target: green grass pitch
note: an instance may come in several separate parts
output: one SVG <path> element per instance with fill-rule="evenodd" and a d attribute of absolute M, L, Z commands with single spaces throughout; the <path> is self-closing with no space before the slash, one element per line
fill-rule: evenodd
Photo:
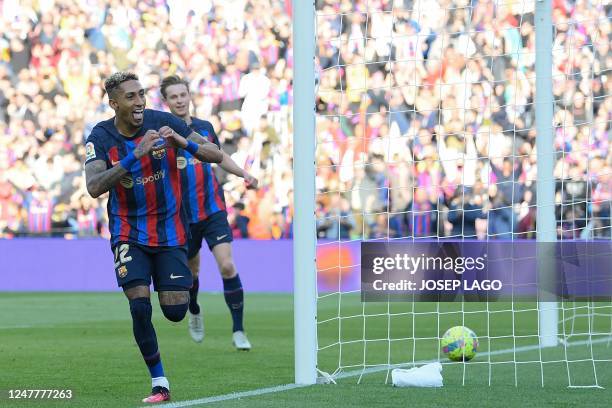
<path fill-rule="evenodd" d="M 612 360 L 612 348 L 603 335 L 592 338 L 601 340 L 596 344 L 539 350 L 530 349 L 537 341 L 537 314 L 532 305 L 514 304 L 515 314 L 509 313 L 509 304 L 491 304 L 488 315 L 483 304 L 466 304 L 464 313 L 458 313 L 459 304 L 412 304 L 405 303 L 361 305 L 355 295 L 331 295 L 319 301 L 319 346 L 324 348 L 319 354 L 319 368 L 333 372 L 340 364 L 348 374 L 369 365 L 438 359 L 438 342 L 434 339 L 452 325 L 463 324 L 473 329 L 481 339 L 479 353 L 473 362 L 445 364 L 443 374 L 445 386 L 440 389 L 397 389 L 385 383 L 387 370 L 364 375 L 359 385 L 355 376 L 339 380 L 337 385 L 320 385 L 210 404 L 216 407 L 337 407 L 341 406 L 422 407 L 440 406 L 607 407 L 612 399 L 612 363 L 608 361 L 592 362 L 591 355 L 597 360 Z M 0 301 L 0 407 L 136 407 L 150 390 L 148 373 L 132 336 L 128 304 L 121 293 L 1 293 Z M 173 324 L 165 320 L 154 301 L 154 320 L 166 373 L 171 382 L 173 401 L 191 400 L 291 383 L 293 378 L 292 296 L 273 294 L 246 294 L 246 329 L 255 348 L 250 352 L 236 352 L 231 345 L 230 318 L 221 294 L 201 294 L 200 299 L 205 314 L 206 338 L 202 344 L 194 344 L 187 333 L 186 322 Z M 71 401 L 8 400 L 8 389 L 71 389 L 75 395 Z M 603 315 L 591 322 L 593 331 L 609 334 L 611 319 Z M 573 384 L 592 384 L 596 372 L 598 382 L 607 389 L 567 389 L 569 371 Z M 575 320 L 574 333 L 585 332 L 589 323 L 585 317 Z M 573 336 L 569 342 L 585 342 L 586 336 Z M 497 353 L 515 347 L 528 351 Z M 603 308 L 599 312 L 610 314 L 612 310 Z M 554 362 L 566 358 L 574 363 Z M 543 371 L 546 386 L 540 386 Z M 488 333 L 496 339 L 482 338 Z"/>

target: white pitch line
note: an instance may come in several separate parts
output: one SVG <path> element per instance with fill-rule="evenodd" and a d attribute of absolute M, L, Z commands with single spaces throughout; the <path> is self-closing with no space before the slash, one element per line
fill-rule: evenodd
<path fill-rule="evenodd" d="M 156 405 L 156 408 L 175 408 L 206 404 L 228 400 L 240 399 L 246 397 L 257 396 L 272 393 L 280 392 L 308 386 L 309 385 L 288 384 L 277 386 L 257 389 L 249 391 L 239 392 L 193 400 L 189 400 L 169 403 L 166 404 Z"/>
<path fill-rule="evenodd" d="M 223 401 L 286 391 L 309 386 L 309 385 L 287 384 L 277 386 L 257 389 L 249 391 L 239 392 L 192 400 L 181 401 L 158 405 L 155 407 L 162 408 L 173 408 L 188 407 L 213 403 Z M 353 377 L 361 375 L 375 373 L 401 367 L 431 363 L 440 361 L 439 360 L 423 360 L 412 363 L 406 363 L 387 366 L 380 366 L 368 368 L 361 370 L 348 371 L 333 377 L 335 379 L 340 379 Z M 540 345 L 532 345 L 486 352 L 478 353 L 479 356 L 492 356 L 512 353 L 517 352 L 525 352 L 539 349 Z M 568 347 L 575 346 L 604 343 L 612 340 L 611 336 L 590 341 L 585 340 L 568 343 Z M 564 347 L 560 343 L 559 347 Z"/>

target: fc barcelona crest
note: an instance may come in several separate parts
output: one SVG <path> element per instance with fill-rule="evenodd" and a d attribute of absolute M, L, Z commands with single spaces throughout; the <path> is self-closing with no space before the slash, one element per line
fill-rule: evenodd
<path fill-rule="evenodd" d="M 127 267 L 125 265 L 121 265 L 117 270 L 118 275 L 120 278 L 124 278 L 128 273 Z"/>
<path fill-rule="evenodd" d="M 161 148 L 152 150 L 152 154 L 154 158 L 159 160 L 164 158 L 166 155 L 166 148 L 164 147 Z"/>
<path fill-rule="evenodd" d="M 164 140 L 160 140 L 160 141 L 156 143 L 153 147 L 152 152 L 153 157 L 158 160 L 164 158 L 166 155 L 166 144 Z"/>

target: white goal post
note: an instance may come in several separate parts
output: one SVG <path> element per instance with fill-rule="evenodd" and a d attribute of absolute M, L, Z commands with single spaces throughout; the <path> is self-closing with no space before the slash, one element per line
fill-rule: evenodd
<path fill-rule="evenodd" d="M 293 1 L 293 38 L 294 72 L 293 88 L 294 92 L 293 119 L 294 219 L 293 227 L 294 269 L 294 300 L 295 384 L 315 384 L 317 376 L 317 337 L 316 304 L 317 300 L 316 281 L 316 231 L 314 214 L 315 210 L 315 176 L 316 172 L 315 153 L 315 84 L 314 80 L 315 24 L 315 3 L 307 0 Z"/>
<path fill-rule="evenodd" d="M 535 63 L 536 86 L 535 95 L 535 114 L 537 138 L 536 142 L 538 166 L 537 183 L 537 211 L 536 238 L 538 242 L 556 242 L 555 195 L 555 186 L 554 171 L 555 159 L 553 131 L 552 50 L 552 11 L 551 0 L 537 0 L 535 7 L 536 50 Z M 539 310 L 539 326 L 540 344 L 544 347 L 556 346 L 558 342 L 558 320 L 559 310 L 556 302 L 540 302 L 538 306 Z M 538 259 L 540 276 L 543 280 L 552 275 L 552 258 Z"/>

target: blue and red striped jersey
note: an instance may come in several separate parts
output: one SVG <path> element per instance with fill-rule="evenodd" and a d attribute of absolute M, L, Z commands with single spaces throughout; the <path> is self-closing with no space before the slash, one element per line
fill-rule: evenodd
<path fill-rule="evenodd" d="M 182 204 L 182 189 L 179 170 L 177 166 L 177 156 L 182 151 L 167 147 L 142 157 L 122 179 L 111 190 L 107 206 L 112 245 L 122 241 L 132 242 L 148 246 L 180 246 L 186 244 L 188 233 L 188 223 L 187 214 Z M 104 160 L 109 168 L 118 165 L 121 159 L 134 150 L 148 130 L 158 130 L 164 126 L 168 126 L 185 138 L 193 132 L 185 122 L 169 113 L 146 109 L 142 128 L 131 138 L 120 135 L 114 124 L 114 118 L 98 123 L 93 129 L 86 141 L 86 164 L 96 160 Z"/>
<path fill-rule="evenodd" d="M 28 230 L 31 232 L 40 233 L 51 232 L 51 221 L 54 203 L 51 199 L 44 198 L 42 199 L 32 199 L 28 204 Z"/>
<path fill-rule="evenodd" d="M 218 182 L 213 168 L 210 163 L 202 162 L 183 149 L 179 153 L 177 165 L 181 172 L 181 179 L 183 190 L 183 200 L 184 206 L 188 214 L 190 223 L 196 223 L 205 219 L 217 212 L 226 210 L 223 188 Z M 202 136 L 207 138 L 211 143 L 215 143 L 220 147 L 219 141 L 211 123 L 197 118 L 192 118 L 191 129 Z"/>

